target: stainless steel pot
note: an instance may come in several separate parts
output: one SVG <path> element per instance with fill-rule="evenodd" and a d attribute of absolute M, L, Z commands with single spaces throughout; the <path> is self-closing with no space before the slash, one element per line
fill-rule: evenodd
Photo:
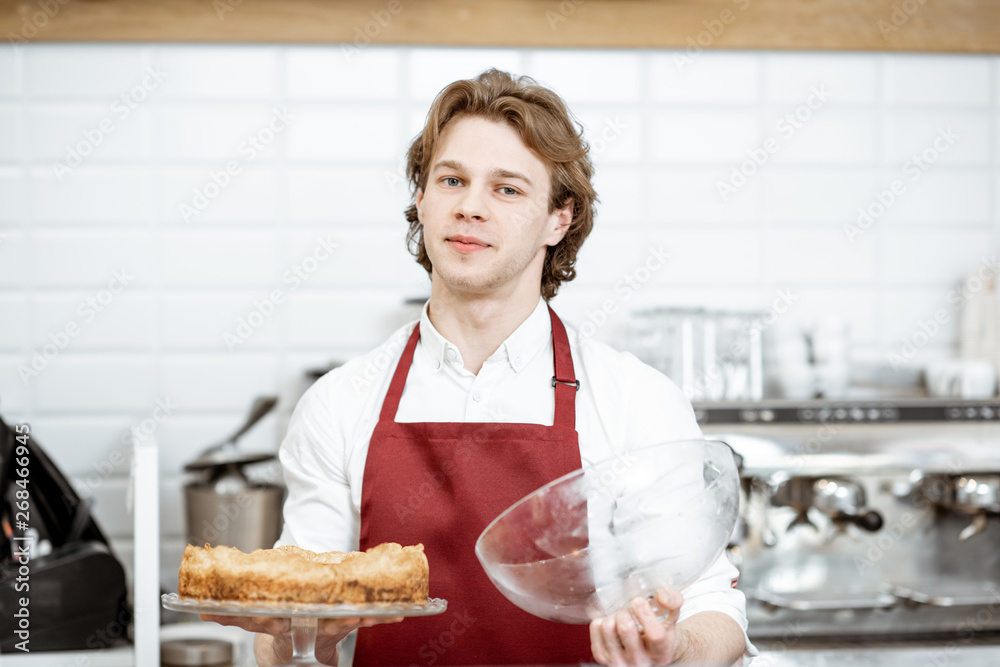
<path fill-rule="evenodd" d="M 256 399 L 244 424 L 228 439 L 205 450 L 199 458 L 185 466 L 184 471 L 198 476 L 184 487 L 188 537 L 188 543 L 200 546 L 204 544 L 234 546 L 245 552 L 260 548 L 271 548 L 280 535 L 284 487 L 277 485 L 250 482 L 243 471 L 243 466 L 275 459 L 275 454 L 244 454 L 237 451 L 236 441 L 276 406 L 278 398 L 264 396 Z"/>
<path fill-rule="evenodd" d="M 229 463 L 210 469 L 211 475 L 208 481 L 196 482 L 186 485 L 184 489 L 189 543 L 201 546 L 205 544 L 232 546 L 246 552 L 261 548 L 271 548 L 280 535 L 282 523 L 282 508 L 285 490 L 282 486 L 250 483 L 242 472 L 240 463 Z"/>

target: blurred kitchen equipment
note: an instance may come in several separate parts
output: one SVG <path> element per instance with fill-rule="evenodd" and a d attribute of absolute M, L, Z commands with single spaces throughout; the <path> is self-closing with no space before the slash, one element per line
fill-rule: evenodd
<path fill-rule="evenodd" d="M 769 499 L 771 505 L 777 507 L 789 507 L 796 511 L 786 530 L 802 525 L 818 528 L 809 518 L 810 510 L 815 509 L 830 518 L 832 528 L 842 531 L 847 524 L 855 525 L 869 532 L 878 531 L 884 523 L 880 513 L 867 509 L 864 489 L 854 481 L 832 477 L 820 477 L 780 475 L 772 478 Z M 836 536 L 832 531 L 827 536 L 828 540 Z"/>
<path fill-rule="evenodd" d="M 679 386 L 690 400 L 724 401 L 759 400 L 763 397 L 762 354 L 759 317 L 757 313 L 675 308 L 656 308 L 631 312 L 623 347 L 641 360 L 665 374 Z"/>
<path fill-rule="evenodd" d="M 844 321 L 832 318 L 825 318 L 808 325 L 795 322 L 777 324 L 767 331 L 765 352 L 767 368 L 767 384 L 775 389 L 775 394 L 790 400 L 801 401 L 819 397 L 838 400 L 846 397 L 851 384 L 851 368 L 849 328 Z"/>
<path fill-rule="evenodd" d="M 903 488 L 904 492 L 896 495 L 916 505 L 924 504 L 934 506 L 945 512 L 971 516 L 971 522 L 958 535 L 958 542 L 964 542 L 981 533 L 987 528 L 987 519 L 1000 516 L 1000 474 L 967 472 L 959 475 L 939 474 L 928 474 L 921 470 L 913 472 L 910 477 L 910 485 Z"/>
<path fill-rule="evenodd" d="M 790 400 L 808 400 L 816 397 L 817 387 L 816 373 L 812 363 L 812 356 L 810 340 L 807 332 L 797 325 L 783 325 L 779 324 L 768 331 L 765 352 L 769 378 L 767 383 L 773 386 L 773 393 Z"/>
<path fill-rule="evenodd" d="M 739 500 L 739 479 L 734 453 L 725 443 L 695 440 L 663 443 L 639 449 L 576 471 L 543 486 L 508 508 L 483 531 L 476 544 L 476 555 L 493 584 L 516 606 L 541 618 L 568 623 L 582 623 L 618 612 L 634 597 L 651 597 L 661 588 L 681 590 L 696 580 L 723 552 L 735 529 Z"/>
<path fill-rule="evenodd" d="M 819 320 L 812 328 L 810 338 L 813 365 L 815 369 L 817 384 L 817 394 L 826 399 L 842 399 L 846 397 L 850 385 L 851 375 L 850 368 L 849 329 L 847 323 L 838 319 L 827 318 Z"/>
<path fill-rule="evenodd" d="M 270 548 L 280 535 L 284 487 L 274 484 L 253 482 L 245 475 L 244 466 L 276 459 L 276 454 L 241 454 L 236 447 L 236 440 L 273 409 L 277 402 L 275 397 L 261 397 L 256 399 L 243 426 L 227 440 L 206 450 L 198 459 L 186 465 L 184 471 L 197 473 L 197 477 L 184 486 L 188 539 L 188 543 L 234 546 L 246 552 L 259 548 Z"/>
<path fill-rule="evenodd" d="M 1000 374 L 1000 292 L 997 288 L 997 267 L 995 262 L 983 262 L 980 266 L 969 273 L 965 282 L 952 293 L 961 301 L 962 308 L 959 331 L 959 351 L 961 359 L 983 359 L 992 363 L 996 371 Z"/>
<path fill-rule="evenodd" d="M 925 377 L 928 390 L 932 396 L 945 398 L 986 399 L 995 395 L 997 378 L 996 370 L 992 362 L 985 359 L 949 359 L 930 362 L 925 369 Z"/>
<path fill-rule="evenodd" d="M 0 650 L 5 654 L 23 651 L 39 652 L 69 650 L 104 649 L 127 642 L 132 616 L 127 596 L 126 572 L 122 564 L 111 550 L 107 539 L 90 512 L 89 503 L 82 500 L 62 472 L 48 456 L 25 424 L 8 425 L 0 418 L 0 611 Z"/>
<path fill-rule="evenodd" d="M 402 306 L 398 311 L 393 313 L 388 322 L 389 329 L 387 335 L 395 329 L 420 319 L 424 305 L 429 299 L 429 295 L 404 298 Z M 306 380 L 305 384 L 307 388 L 324 375 L 334 369 L 342 365 L 343 361 L 335 360 L 325 365 L 309 369 L 305 373 Z"/>
<path fill-rule="evenodd" d="M 322 377 L 339 366 L 343 365 L 344 362 L 340 361 L 333 361 L 325 365 L 305 370 L 305 376 L 306 380 L 305 385 L 306 389 Z"/>
<path fill-rule="evenodd" d="M 747 492 L 741 513 L 747 532 L 738 547 L 739 586 L 748 597 L 749 630 L 752 641 L 787 641 L 789 628 L 795 628 L 796 641 L 835 639 L 856 646 L 861 642 L 889 639 L 901 647 L 937 635 L 951 638 L 969 617 L 977 620 L 962 639 L 1000 632 L 1000 614 L 977 614 L 1000 603 L 1000 452 L 1000 400 L 926 399 L 785 402 L 695 405 L 705 437 L 724 440 L 743 456 L 741 487 Z"/>
<path fill-rule="evenodd" d="M 273 409 L 277 403 L 277 398 L 272 396 L 257 397 L 253 403 L 249 414 L 243 425 L 229 438 L 204 450 L 198 459 L 186 465 L 184 470 L 188 472 L 207 469 L 222 463 L 236 463 L 245 464 L 263 461 L 275 456 L 266 454 L 262 459 L 259 455 L 252 455 L 245 457 L 240 457 L 236 449 L 237 440 Z"/>
<path fill-rule="evenodd" d="M 182 667 L 206 667 L 228 665 L 232 664 L 234 651 L 232 642 L 216 639 L 174 639 L 161 643 L 161 664 Z"/>

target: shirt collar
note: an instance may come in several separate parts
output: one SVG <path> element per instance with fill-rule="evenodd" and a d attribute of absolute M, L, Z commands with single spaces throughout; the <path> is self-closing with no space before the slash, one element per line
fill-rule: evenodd
<path fill-rule="evenodd" d="M 537 307 L 500 346 L 486 362 L 503 360 L 517 373 L 524 369 L 528 363 L 551 340 L 551 322 L 546 301 L 540 297 Z M 442 336 L 433 326 L 428 316 L 429 300 L 424 304 L 419 322 L 420 330 L 420 347 L 432 362 L 436 370 L 440 370 L 447 363 L 462 367 L 461 354 L 458 347 Z"/>

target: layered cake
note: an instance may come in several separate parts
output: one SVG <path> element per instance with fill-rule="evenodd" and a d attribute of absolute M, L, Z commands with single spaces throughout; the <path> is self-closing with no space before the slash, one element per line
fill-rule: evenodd
<path fill-rule="evenodd" d="M 383 543 L 364 552 L 335 552 L 317 553 L 293 546 L 256 550 L 248 554 L 232 547 L 197 547 L 188 545 L 185 549 L 179 574 L 179 596 L 185 598 L 243 601 L 273 601 L 334 604 L 387 603 L 427 603 L 429 568 L 422 544 L 404 547 L 395 543 Z"/>

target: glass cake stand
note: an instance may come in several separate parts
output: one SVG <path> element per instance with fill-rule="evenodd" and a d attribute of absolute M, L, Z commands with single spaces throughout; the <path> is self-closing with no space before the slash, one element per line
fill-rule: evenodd
<path fill-rule="evenodd" d="M 315 644 L 319 620 L 326 618 L 373 618 L 429 616 L 443 613 L 447 607 L 447 600 L 431 598 L 423 605 L 410 603 L 328 604 L 277 602 L 251 602 L 206 600 L 182 598 L 176 593 L 161 595 L 162 606 L 168 610 L 191 613 L 236 616 L 282 618 L 290 618 L 293 647 L 293 656 L 288 665 L 316 665 Z"/>

